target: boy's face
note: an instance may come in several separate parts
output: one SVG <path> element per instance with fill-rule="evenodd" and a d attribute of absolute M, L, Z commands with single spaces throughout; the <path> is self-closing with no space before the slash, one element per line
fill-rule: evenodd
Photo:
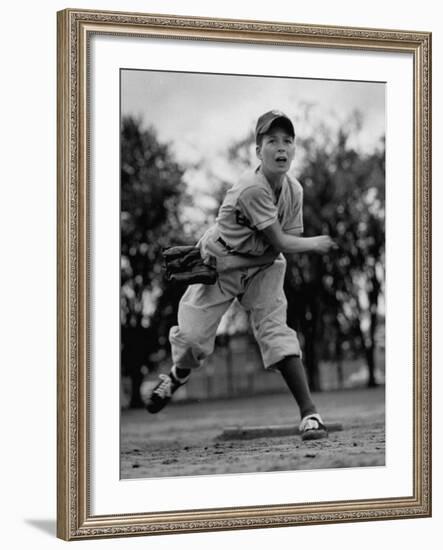
<path fill-rule="evenodd" d="M 285 128 L 276 126 L 270 128 L 269 132 L 263 135 L 261 145 L 257 145 L 256 150 L 257 157 L 261 160 L 264 170 L 271 174 L 277 175 L 286 173 L 289 169 L 295 155 L 295 144 L 294 139 Z"/>

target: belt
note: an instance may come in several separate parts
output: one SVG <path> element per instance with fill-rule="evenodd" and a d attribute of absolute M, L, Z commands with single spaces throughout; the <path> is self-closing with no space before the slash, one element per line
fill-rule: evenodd
<path fill-rule="evenodd" d="M 220 237 L 218 237 L 217 240 L 228 252 L 234 255 L 240 254 L 237 252 L 231 247 Z"/>

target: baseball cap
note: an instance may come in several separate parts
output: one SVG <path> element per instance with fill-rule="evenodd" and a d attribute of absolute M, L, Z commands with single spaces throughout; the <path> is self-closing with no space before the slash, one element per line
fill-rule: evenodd
<path fill-rule="evenodd" d="M 277 110 L 272 110 L 265 113 L 259 117 L 256 126 L 255 135 L 257 140 L 258 136 L 267 133 L 270 128 L 272 124 L 278 120 L 289 132 L 292 137 L 295 137 L 294 127 L 291 121 L 288 116 L 281 111 Z"/>

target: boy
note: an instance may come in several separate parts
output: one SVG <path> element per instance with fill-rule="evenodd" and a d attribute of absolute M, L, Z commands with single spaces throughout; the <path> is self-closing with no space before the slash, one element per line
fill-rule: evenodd
<path fill-rule="evenodd" d="M 329 236 L 303 238 L 302 203 L 302 186 L 287 174 L 295 154 L 295 134 L 292 122 L 283 112 L 272 110 L 259 117 L 256 127 L 256 155 L 261 162 L 257 169 L 247 174 L 227 192 L 214 226 L 208 230 L 198 244 L 203 259 L 215 258 L 218 275 L 218 282 L 212 285 L 194 284 L 188 287 L 179 304 L 178 326 L 172 327 L 169 338 L 171 346 L 173 365 L 169 375 L 160 375 L 161 380 L 151 393 L 146 409 L 153 414 L 160 411 L 170 400 L 174 392 L 189 379 L 192 370 L 199 367 L 202 361 L 213 352 L 216 331 L 221 318 L 236 297 L 249 314 L 254 334 L 259 346 L 265 368 L 280 371 L 300 410 L 300 432 L 304 440 L 327 438 L 326 428 L 312 400 L 301 358 L 301 351 L 296 332 L 286 325 L 287 302 L 283 290 L 286 262 L 282 253 L 292 254 L 306 252 L 325 253 L 335 245 Z"/>

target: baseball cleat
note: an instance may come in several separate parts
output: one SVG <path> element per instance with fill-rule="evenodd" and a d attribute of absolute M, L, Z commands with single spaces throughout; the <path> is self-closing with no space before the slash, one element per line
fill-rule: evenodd
<path fill-rule="evenodd" d="M 184 381 L 179 381 L 172 372 L 169 374 L 159 374 L 160 381 L 153 390 L 146 404 L 146 409 L 151 413 L 156 413 L 163 409 L 168 404 L 176 390 L 187 382 L 187 377 Z"/>
<path fill-rule="evenodd" d="M 304 441 L 323 439 L 328 437 L 328 433 L 327 429 L 322 420 L 320 415 L 316 413 L 307 416 L 302 419 L 300 423 L 299 428 L 301 436 Z"/>

